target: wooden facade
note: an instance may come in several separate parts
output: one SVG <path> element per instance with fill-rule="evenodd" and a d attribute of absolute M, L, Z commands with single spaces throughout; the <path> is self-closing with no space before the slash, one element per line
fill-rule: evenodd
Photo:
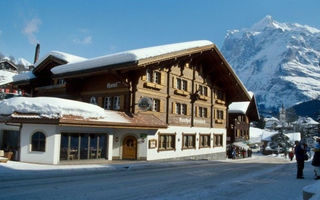
<path fill-rule="evenodd" d="M 134 114 L 141 112 L 149 113 L 154 115 L 169 125 L 185 126 L 192 127 L 206 127 L 225 128 L 227 125 L 227 105 L 233 101 L 248 100 L 248 95 L 230 67 L 214 45 L 210 45 L 204 47 L 186 50 L 178 53 L 170 54 L 156 58 L 140 60 L 138 64 L 125 63 L 112 67 L 97 68 L 97 69 L 57 75 L 53 75 L 50 71 L 53 67 L 64 63 L 50 56 L 33 71 L 37 78 L 27 82 L 17 83 L 18 87 L 29 91 L 32 96 L 47 96 L 60 97 L 92 103 L 96 104 L 106 109 L 116 110 Z M 153 106 L 149 111 L 143 111 L 139 109 L 138 104 L 139 100 L 144 97 L 152 98 Z"/>

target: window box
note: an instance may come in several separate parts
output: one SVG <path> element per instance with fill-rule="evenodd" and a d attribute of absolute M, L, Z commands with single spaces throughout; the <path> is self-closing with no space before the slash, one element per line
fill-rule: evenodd
<path fill-rule="evenodd" d="M 208 99 L 208 97 L 204 95 L 199 95 L 199 99 L 202 100 L 207 101 Z"/>
<path fill-rule="evenodd" d="M 216 119 L 215 122 L 215 123 L 220 124 L 224 123 L 222 122 L 224 121 L 220 119 Z"/>
<path fill-rule="evenodd" d="M 225 104 L 225 101 L 218 99 L 217 99 L 214 101 L 218 104 Z"/>
<path fill-rule="evenodd" d="M 189 92 L 183 90 L 177 89 L 176 90 L 175 88 L 174 93 L 180 95 L 185 96 L 189 95 Z"/>
<path fill-rule="evenodd" d="M 145 82 L 144 85 L 144 87 L 153 88 L 151 89 L 161 90 L 164 86 L 161 85 L 156 83 L 150 82 Z"/>

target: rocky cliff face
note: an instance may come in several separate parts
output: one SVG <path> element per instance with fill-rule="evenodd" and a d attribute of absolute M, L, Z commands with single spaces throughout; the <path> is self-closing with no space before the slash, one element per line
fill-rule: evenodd
<path fill-rule="evenodd" d="M 226 36 L 221 50 L 226 58 L 249 91 L 254 91 L 260 111 L 273 110 L 277 110 L 282 104 L 287 107 L 312 99 L 318 98 L 320 94 L 320 30 L 312 27 L 295 23 L 281 23 L 273 20 L 271 16 L 267 16 L 251 27 L 246 29 L 229 31 Z"/>

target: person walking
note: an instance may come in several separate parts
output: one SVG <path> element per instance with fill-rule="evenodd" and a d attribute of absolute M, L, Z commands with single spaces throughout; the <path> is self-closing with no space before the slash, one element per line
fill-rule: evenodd
<path fill-rule="evenodd" d="M 291 160 L 292 162 L 294 155 L 293 150 L 292 149 L 289 153 L 290 162 Z"/>
<path fill-rule="evenodd" d="M 301 143 L 302 142 L 296 141 L 295 142 L 295 146 L 294 150 L 296 158 L 297 164 L 297 179 L 304 179 L 303 173 L 305 157 L 305 151 Z"/>
<path fill-rule="evenodd" d="M 316 139 L 317 143 L 313 149 L 314 153 L 315 151 L 314 156 L 312 162 L 313 167 L 314 165 L 315 178 L 316 180 L 320 179 L 320 138 Z"/>

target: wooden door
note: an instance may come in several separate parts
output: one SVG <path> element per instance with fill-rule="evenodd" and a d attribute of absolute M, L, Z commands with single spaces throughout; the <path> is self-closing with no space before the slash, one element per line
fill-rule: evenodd
<path fill-rule="evenodd" d="M 137 139 L 133 136 L 126 136 L 123 141 L 123 152 L 122 159 L 137 159 Z"/>

